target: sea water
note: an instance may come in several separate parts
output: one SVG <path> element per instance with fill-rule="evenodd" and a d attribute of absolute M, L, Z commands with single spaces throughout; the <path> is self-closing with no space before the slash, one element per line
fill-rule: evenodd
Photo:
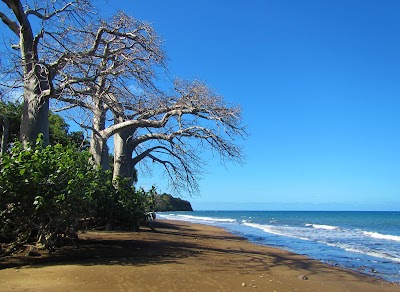
<path fill-rule="evenodd" d="M 180 220 L 217 226 L 244 237 L 254 243 L 276 247 L 307 256 L 329 264 L 351 269 L 370 275 L 378 277 L 391 282 L 400 283 L 400 212 L 344 212 L 284 211 L 195 211 L 193 212 L 170 212 L 158 213 L 158 218 Z"/>

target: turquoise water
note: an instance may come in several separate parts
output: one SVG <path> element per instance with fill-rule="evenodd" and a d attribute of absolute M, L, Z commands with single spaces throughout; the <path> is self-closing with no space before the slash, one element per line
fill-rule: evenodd
<path fill-rule="evenodd" d="M 180 220 L 217 226 L 224 228 L 231 232 L 245 237 L 258 244 L 273 246 L 300 254 L 334 265 L 355 270 L 393 282 L 400 283 L 400 212 L 315 212 L 293 211 L 196 211 L 192 212 L 172 212 L 158 213 L 158 217 L 167 219 Z"/>

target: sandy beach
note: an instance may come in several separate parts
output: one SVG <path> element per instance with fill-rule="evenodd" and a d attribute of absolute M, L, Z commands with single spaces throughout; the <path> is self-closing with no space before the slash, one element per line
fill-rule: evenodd
<path fill-rule="evenodd" d="M 7 291 L 393 291 L 400 291 L 400 286 L 350 271 L 327 265 L 300 255 L 269 247 L 256 245 L 216 227 L 173 221 L 160 220 L 155 223 L 156 233 L 145 226 L 138 232 L 91 232 L 80 234 L 79 248 L 66 247 L 51 254 L 41 251 L 42 255 L 37 257 L 29 257 L 24 254 L 0 261 L 0 291 Z"/>

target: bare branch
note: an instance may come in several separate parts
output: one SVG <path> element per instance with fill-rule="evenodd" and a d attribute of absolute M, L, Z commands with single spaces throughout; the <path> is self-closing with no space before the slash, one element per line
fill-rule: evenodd
<path fill-rule="evenodd" d="M 69 7 L 73 6 L 73 2 L 70 2 L 66 4 L 62 8 L 54 10 L 54 11 L 48 14 L 43 14 L 39 12 L 39 9 L 34 10 L 32 9 L 27 10 L 25 13 L 27 16 L 32 15 L 33 15 L 43 20 L 47 20 L 55 16 L 57 16 L 61 13 L 67 11 Z"/>
<path fill-rule="evenodd" d="M 26 29 L 28 27 L 30 27 L 30 24 L 29 24 L 25 14 L 24 11 L 24 10 L 20 1 L 2 0 L 13 12 L 19 23 L 17 36 L 18 35 L 19 37 L 19 30 L 20 32 L 19 26 L 21 26 Z M 14 29 L 12 29 L 16 27 L 12 25 L 14 27 L 12 28 L 10 27 L 15 34 L 15 30 Z"/>
<path fill-rule="evenodd" d="M 133 160 L 135 165 L 141 162 L 146 158 L 148 158 L 154 163 L 160 164 L 164 169 L 168 175 L 169 181 L 171 185 L 175 192 L 178 192 L 183 189 L 187 190 L 190 193 L 198 193 L 197 175 L 199 172 L 190 165 L 194 162 L 188 163 L 190 160 L 186 157 L 175 152 L 171 149 L 164 146 L 160 145 L 148 149 L 141 153 L 136 155 Z M 166 157 L 161 159 L 160 155 Z"/>
<path fill-rule="evenodd" d="M 54 112 L 60 112 L 75 108 L 79 105 L 77 105 L 72 104 L 64 107 L 55 109 Z"/>
<path fill-rule="evenodd" d="M 107 128 L 103 133 L 108 131 L 116 133 L 122 131 L 131 133 L 129 137 L 125 133 L 123 139 L 114 144 L 114 148 L 129 149 L 136 153 L 132 159 L 132 165 L 144 165 L 147 158 L 163 167 L 175 192 L 180 188 L 186 189 L 191 193 L 195 190 L 196 180 L 205 164 L 201 157 L 205 151 L 211 151 L 219 154 L 221 161 L 229 160 L 241 163 L 243 159 L 242 151 L 235 142 L 237 138 L 244 138 L 246 134 L 245 129 L 241 124 L 239 107 L 231 107 L 224 102 L 221 96 L 217 95 L 202 82 L 176 81 L 173 94 L 151 95 L 144 95 L 130 101 L 125 99 L 116 112 L 119 116 L 115 124 Z M 132 157 L 132 152 L 124 152 L 123 157 Z M 120 160 L 117 152 L 115 164 Z"/>
<path fill-rule="evenodd" d="M 5 14 L 0 11 L 0 17 L 4 24 L 5 23 L 15 35 L 19 36 L 19 32 L 20 32 L 18 24 L 8 18 Z"/>

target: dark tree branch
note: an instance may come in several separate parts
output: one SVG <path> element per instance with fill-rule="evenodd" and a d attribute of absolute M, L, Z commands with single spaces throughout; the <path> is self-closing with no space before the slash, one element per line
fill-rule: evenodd
<path fill-rule="evenodd" d="M 13 21 L 8 18 L 5 14 L 0 11 L 0 17 L 4 24 L 6 24 L 15 35 L 19 37 L 20 30 L 19 29 L 19 25 Z"/>

